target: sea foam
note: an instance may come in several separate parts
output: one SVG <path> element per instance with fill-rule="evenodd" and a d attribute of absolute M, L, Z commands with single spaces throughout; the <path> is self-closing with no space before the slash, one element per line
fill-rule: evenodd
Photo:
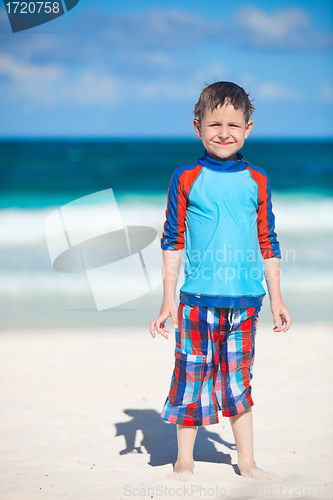
<path fill-rule="evenodd" d="M 273 208 L 276 219 L 276 226 L 278 234 L 287 233 L 317 233 L 333 231 L 333 198 L 325 197 L 311 197 L 307 198 L 297 196 L 276 194 L 273 198 Z M 58 207 L 50 207 L 35 209 L 9 208 L 0 210 L 0 246 L 34 246 L 45 242 L 45 221 L 49 214 Z M 161 235 L 165 218 L 165 196 L 161 196 L 160 200 L 152 202 L 145 197 L 129 197 L 119 198 L 118 205 L 122 220 L 125 225 L 140 225 L 154 227 Z M 104 217 L 102 208 L 99 216 Z"/>

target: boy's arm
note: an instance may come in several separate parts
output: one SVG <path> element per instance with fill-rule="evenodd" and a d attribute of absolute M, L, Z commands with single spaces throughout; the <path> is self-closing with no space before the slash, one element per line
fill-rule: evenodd
<path fill-rule="evenodd" d="M 265 267 L 265 277 L 268 289 L 270 300 L 272 314 L 273 316 L 274 326 L 273 330 L 277 332 L 283 331 L 286 332 L 289 328 L 291 324 L 291 319 L 290 314 L 283 302 L 280 290 L 280 259 L 275 257 L 265 259 L 264 263 Z M 281 319 L 281 324 L 279 324 L 279 319 Z"/>
<path fill-rule="evenodd" d="M 182 249 L 178 250 L 163 250 L 163 281 L 164 291 L 162 307 L 158 316 L 150 325 L 150 332 L 153 338 L 155 338 L 157 332 L 167 339 L 169 331 L 165 326 L 166 320 L 171 317 L 173 327 L 177 328 L 177 308 L 175 300 L 175 294 L 178 278 L 182 253 Z"/>

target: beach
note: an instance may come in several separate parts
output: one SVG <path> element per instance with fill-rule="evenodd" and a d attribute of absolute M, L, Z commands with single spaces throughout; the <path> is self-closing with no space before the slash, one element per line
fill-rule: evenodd
<path fill-rule="evenodd" d="M 161 497 L 278 499 L 283 498 L 333 498 L 333 478 L 332 435 L 333 428 L 332 379 L 332 323 L 299 323 L 295 322 L 288 333 L 274 334 L 269 323 L 259 323 L 253 379 L 255 452 L 257 465 L 280 476 L 272 481 L 249 480 L 237 475 L 235 445 L 228 419 L 221 416 L 219 424 L 199 429 L 195 450 L 196 465 L 193 478 L 185 482 L 166 479 L 176 457 L 176 427 L 161 420 L 159 415 L 168 391 L 173 367 L 173 330 L 168 341 L 161 337 L 151 338 L 148 327 L 90 328 L 2 329 L 0 334 L 1 410 L 1 467 L 0 500 L 26 500 L 64 498 L 75 500 L 122 499 L 129 497 L 154 498 Z"/>

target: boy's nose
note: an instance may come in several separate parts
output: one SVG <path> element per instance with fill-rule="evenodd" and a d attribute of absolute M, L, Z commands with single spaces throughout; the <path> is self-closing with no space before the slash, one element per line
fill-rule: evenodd
<path fill-rule="evenodd" d="M 223 127 L 222 126 L 219 130 L 219 137 L 220 139 L 224 139 L 228 137 L 228 133 L 227 128 Z"/>

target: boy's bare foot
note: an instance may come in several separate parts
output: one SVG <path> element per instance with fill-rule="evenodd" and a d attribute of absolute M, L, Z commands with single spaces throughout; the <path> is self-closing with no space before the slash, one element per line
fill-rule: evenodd
<path fill-rule="evenodd" d="M 193 476 L 194 465 L 194 461 L 190 461 L 186 460 L 179 463 L 178 459 L 174 465 L 173 471 L 172 473 L 167 475 L 166 478 L 168 479 L 172 479 L 176 480 L 185 481 L 189 479 Z"/>
<path fill-rule="evenodd" d="M 273 473 L 267 472 L 259 468 L 255 465 L 253 467 L 241 465 L 242 464 L 238 464 L 238 466 L 240 473 L 243 477 L 248 478 L 262 480 L 271 480 L 275 479 L 279 477 L 278 475 Z"/>

